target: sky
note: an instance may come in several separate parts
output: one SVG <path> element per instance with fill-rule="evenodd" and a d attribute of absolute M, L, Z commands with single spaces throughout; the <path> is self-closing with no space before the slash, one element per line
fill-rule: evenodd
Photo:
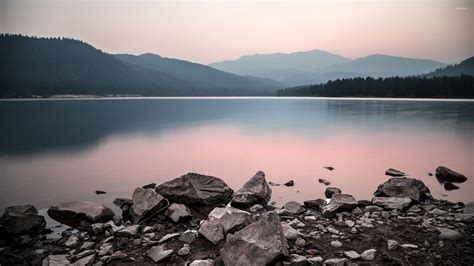
<path fill-rule="evenodd" d="M 473 16 L 474 0 L 319 0 L 315 1 L 281 0 L 234 1 L 226 0 L 198 0 L 192 1 L 172 0 L 0 0 L 0 33 L 18 33 L 46 37 L 68 37 L 85 41 L 108 53 L 122 53 L 139 54 L 148 52 L 205 64 L 223 60 L 235 59 L 243 55 L 261 53 L 292 52 L 319 49 L 353 58 L 374 54 L 385 54 L 397 56 L 432 59 L 448 63 L 454 63 L 474 55 L 474 20 Z"/>

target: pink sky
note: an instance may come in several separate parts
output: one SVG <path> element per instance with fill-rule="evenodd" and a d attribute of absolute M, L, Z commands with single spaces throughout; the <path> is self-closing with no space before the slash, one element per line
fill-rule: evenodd
<path fill-rule="evenodd" d="M 378 53 L 401 56 L 432 59 L 452 63 L 474 55 L 473 30 L 474 21 L 472 9 L 474 1 L 466 0 L 370 0 L 360 1 L 352 0 L 290 1 L 247 0 L 235 1 L 218 0 L 208 1 L 160 1 L 144 0 L 140 1 L 122 0 L 1 0 L 0 5 L 0 32 L 18 33 L 41 36 L 64 36 L 83 40 L 109 53 L 129 53 L 138 54 L 148 52 L 203 63 L 237 58 L 246 54 L 300 51 L 320 49 L 352 58 Z"/>

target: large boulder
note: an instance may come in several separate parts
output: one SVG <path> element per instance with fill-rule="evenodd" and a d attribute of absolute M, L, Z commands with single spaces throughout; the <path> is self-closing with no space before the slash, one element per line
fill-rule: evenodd
<path fill-rule="evenodd" d="M 358 206 L 358 202 L 356 200 L 352 195 L 344 194 L 334 194 L 331 199 L 329 203 L 321 208 L 322 210 L 322 214 L 326 217 L 331 217 L 335 216 L 336 213 L 346 211 L 351 211 Z"/>
<path fill-rule="evenodd" d="M 436 171 L 435 175 L 437 179 L 443 182 L 450 182 L 461 183 L 466 181 L 467 177 L 446 167 L 442 166 L 439 166 L 436 170 Z"/>
<path fill-rule="evenodd" d="M 6 208 L 1 218 L 1 222 L 3 230 L 7 235 L 12 236 L 17 236 L 26 234 L 32 236 L 36 235 L 42 232 L 45 228 L 46 223 L 44 217 L 39 215 L 37 210 L 34 206 L 30 205 L 22 205 L 18 206 L 11 206 Z"/>
<path fill-rule="evenodd" d="M 409 197 L 416 202 L 420 202 L 432 198 L 429 190 L 422 181 L 416 179 L 403 177 L 393 178 L 378 186 L 378 189 L 374 192 L 374 196 L 379 197 L 400 197 L 398 198 Z"/>
<path fill-rule="evenodd" d="M 156 191 L 172 202 L 190 205 L 199 205 L 220 204 L 222 203 L 227 204 L 230 200 L 233 194 L 233 190 L 223 181 L 216 177 L 203 175 L 195 173 L 189 173 L 171 181 L 166 182 L 160 185 L 156 189 Z"/>
<path fill-rule="evenodd" d="M 259 171 L 248 181 L 244 184 L 242 188 L 237 191 L 232 198 L 231 206 L 247 208 L 255 204 L 259 204 L 264 206 L 267 205 L 271 197 L 272 191 L 270 187 L 266 181 L 264 172 Z"/>
<path fill-rule="evenodd" d="M 82 221 L 85 221 L 91 223 L 101 222 L 105 222 L 110 220 L 114 217 L 114 212 L 109 208 L 99 203 L 86 201 L 72 201 L 59 204 L 59 205 L 50 207 L 47 212 L 50 217 L 62 223 L 72 225 L 76 225 Z"/>
<path fill-rule="evenodd" d="M 198 232 L 207 239 L 214 244 L 216 244 L 225 238 L 226 234 L 234 232 L 239 230 L 253 222 L 252 214 L 232 207 L 224 207 L 222 208 L 215 208 L 209 213 L 208 217 L 201 225 Z"/>
<path fill-rule="evenodd" d="M 227 237 L 227 241 L 220 252 L 221 258 L 225 265 L 267 265 L 277 260 L 288 256 L 287 243 L 283 233 L 283 231 L 280 219 L 275 212 L 268 212 L 261 215 L 258 221 L 251 224 L 234 234 L 229 234 Z"/>
<path fill-rule="evenodd" d="M 413 200 L 409 197 L 373 197 L 372 200 L 372 204 L 389 209 L 403 210 L 408 208 L 411 204 Z"/>
<path fill-rule="evenodd" d="M 132 201 L 133 203 L 130 212 L 135 222 L 139 222 L 154 214 L 158 211 L 162 210 L 164 208 L 168 206 L 168 201 L 162 196 L 156 192 L 152 189 L 145 189 L 138 186 L 134 191 L 132 197 Z"/>

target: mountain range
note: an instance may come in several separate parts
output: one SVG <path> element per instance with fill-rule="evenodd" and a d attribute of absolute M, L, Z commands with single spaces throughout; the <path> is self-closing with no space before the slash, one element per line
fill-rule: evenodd
<path fill-rule="evenodd" d="M 474 75 L 472 58 L 466 60 L 455 67 L 431 60 L 407 58 L 376 54 L 351 60 L 342 56 L 319 50 L 305 52 L 249 55 L 236 60 L 213 63 L 208 66 L 149 53 L 140 55 L 120 54 L 109 54 L 81 41 L 63 38 L 41 38 L 7 34 L 0 34 L 0 97 L 30 97 L 34 95 L 47 96 L 58 94 L 129 95 L 154 96 L 259 96 L 274 95 L 278 89 L 295 86 L 324 83 L 331 80 L 360 77 L 370 77 L 417 76 L 428 77 L 448 75 L 453 76 L 463 74 Z"/>
<path fill-rule="evenodd" d="M 209 65 L 213 67 L 225 71 L 241 75 L 253 75 L 263 77 L 270 78 L 289 86 L 296 86 L 309 84 L 324 83 L 330 80 L 358 77 L 375 77 L 408 76 L 424 74 L 447 65 L 445 63 L 424 59 L 416 59 L 377 54 L 367 56 L 351 60 L 342 56 L 319 50 L 284 54 L 272 54 L 244 56 L 236 60 L 217 62 Z"/>

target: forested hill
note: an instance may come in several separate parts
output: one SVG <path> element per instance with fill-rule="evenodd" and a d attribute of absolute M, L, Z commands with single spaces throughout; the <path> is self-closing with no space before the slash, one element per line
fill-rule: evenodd
<path fill-rule="evenodd" d="M 48 96 L 58 94 L 128 95 L 159 96 L 237 95 L 258 95 L 273 94 L 279 88 L 277 84 L 264 83 L 268 86 L 262 86 L 262 81 L 238 76 L 242 80 L 247 82 L 240 87 L 234 83 L 230 86 L 221 85 L 204 87 L 193 84 L 193 80 L 187 80 L 159 70 L 125 62 L 112 55 L 103 52 L 86 43 L 77 40 L 61 38 L 37 38 L 18 35 L 2 34 L 0 38 L 0 97 L 28 97 L 34 95 Z M 228 75 L 228 73 L 216 70 L 224 75 Z"/>
<path fill-rule="evenodd" d="M 447 76 L 427 78 L 419 77 L 403 77 L 380 78 L 376 79 L 372 78 L 356 78 L 331 81 L 324 84 L 297 87 L 279 90 L 277 96 L 308 96 L 331 97 L 390 97 L 413 98 L 474 98 L 474 76 L 468 75 L 460 75 L 462 76 L 447 77 Z"/>
<path fill-rule="evenodd" d="M 470 57 L 470 58 L 464 60 L 458 64 L 447 66 L 448 67 L 438 69 L 430 73 L 423 75 L 424 77 L 443 76 L 458 76 L 463 74 L 466 75 L 470 75 L 474 76 L 474 57 Z"/>

